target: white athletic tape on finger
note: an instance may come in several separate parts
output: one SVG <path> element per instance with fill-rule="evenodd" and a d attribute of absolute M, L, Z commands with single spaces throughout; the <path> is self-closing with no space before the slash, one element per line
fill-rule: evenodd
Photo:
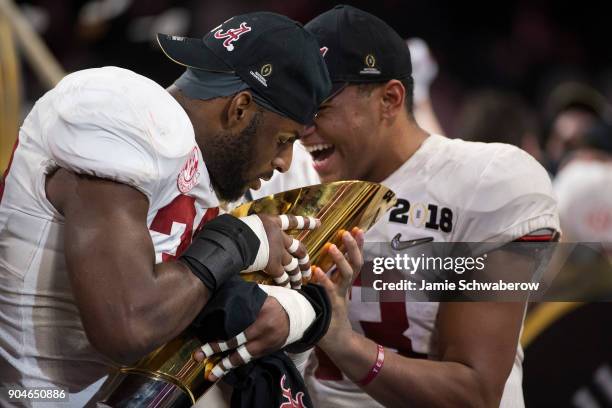
<path fill-rule="evenodd" d="M 251 361 L 253 357 L 252 356 L 249 352 L 246 347 L 246 345 L 243 345 L 237 349 L 238 354 L 240 355 L 244 363 L 245 364 L 246 364 Z"/>
<path fill-rule="evenodd" d="M 288 248 L 288 252 L 293 254 L 295 252 L 298 250 L 300 243 L 300 241 L 294 238 L 293 237 L 290 247 Z"/>
<path fill-rule="evenodd" d="M 300 265 L 304 265 L 308 263 L 310 261 L 308 253 L 305 253 L 307 254 L 303 257 L 298 259 L 299 266 Z"/>
<path fill-rule="evenodd" d="M 285 281 L 286 280 L 288 281 L 289 276 L 288 275 L 286 272 L 282 272 L 284 273 L 279 277 L 275 277 L 272 279 L 276 282 L 275 283 L 279 284 Z"/>
<path fill-rule="evenodd" d="M 314 229 L 316 228 L 317 220 L 313 217 L 308 217 L 309 221 L 309 229 Z"/>
<path fill-rule="evenodd" d="M 283 266 L 284 270 L 288 272 L 292 271 L 298 267 L 298 260 L 294 257 L 293 256 L 291 262 L 287 265 Z"/>
<path fill-rule="evenodd" d="M 269 244 L 266 232 L 261 219 L 256 215 L 251 215 L 246 217 L 240 217 L 239 219 L 247 225 L 255 234 L 259 238 L 260 244 L 256 257 L 252 265 L 251 265 L 241 273 L 245 273 L 263 270 L 267 266 L 269 259 Z"/>
<path fill-rule="evenodd" d="M 235 348 L 247 342 L 246 336 L 244 332 L 242 332 L 235 336 L 236 344 Z M 221 353 L 222 352 L 223 352 L 230 349 L 230 344 L 229 346 L 230 341 L 227 341 L 223 342 L 219 342 L 218 345 Z M 214 354 L 214 349 L 213 351 L 212 347 L 207 344 L 204 346 L 202 346 L 202 351 L 206 347 L 208 352 L 209 350 L 211 354 Z"/>
<path fill-rule="evenodd" d="M 302 271 L 302 277 L 306 279 L 309 279 L 311 277 L 312 273 L 310 269 L 310 268 L 304 271 Z"/>
<path fill-rule="evenodd" d="M 302 274 L 300 273 L 298 273 L 294 275 L 289 275 L 290 282 L 296 282 L 301 281 L 302 277 Z"/>
<path fill-rule="evenodd" d="M 243 331 L 236 336 L 237 346 L 239 346 L 247 342 L 247 339 L 244 331 Z"/>
<path fill-rule="evenodd" d="M 286 312 L 289 318 L 289 333 L 283 347 L 301 339 L 305 332 L 316 318 L 316 314 L 310 302 L 301 294 L 297 291 L 276 286 L 262 285 L 258 286 L 270 296 L 276 298 Z"/>
<path fill-rule="evenodd" d="M 283 214 L 278 217 L 280 217 L 281 225 L 281 230 L 287 230 L 289 227 L 289 219 L 287 215 Z"/>
<path fill-rule="evenodd" d="M 211 346 L 207 343 L 201 347 L 202 352 L 204 353 L 206 357 L 210 357 L 211 356 L 215 353 Z"/>
<path fill-rule="evenodd" d="M 234 368 L 234 366 L 229 357 L 230 356 L 226 356 L 221 362 L 223 366 L 226 370 L 230 370 L 230 369 Z"/>
<path fill-rule="evenodd" d="M 219 378 L 223 377 L 226 373 L 219 365 L 216 365 L 211 371 L 212 374 L 216 376 L 215 377 Z"/>
<path fill-rule="evenodd" d="M 303 229 L 304 227 L 305 221 L 304 217 L 300 216 L 296 216 L 297 222 L 296 230 L 297 229 Z"/>

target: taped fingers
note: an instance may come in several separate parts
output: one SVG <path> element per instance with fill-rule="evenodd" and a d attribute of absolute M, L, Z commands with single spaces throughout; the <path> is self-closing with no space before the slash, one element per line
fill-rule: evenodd
<path fill-rule="evenodd" d="M 297 258 L 298 262 L 299 271 L 303 276 L 305 272 L 310 277 L 310 259 L 306 248 L 303 243 L 296 239 L 287 236 L 286 241 L 286 247 L 289 253 L 296 258 Z M 293 274 L 289 273 L 290 277 Z"/>
<path fill-rule="evenodd" d="M 234 367 L 229 358 L 230 357 L 224 357 L 216 366 L 215 365 L 211 371 L 212 376 L 219 378 L 223 377 L 230 369 L 234 368 Z M 208 378 L 211 378 L 210 374 Z"/>
<path fill-rule="evenodd" d="M 294 238 L 293 237 L 291 244 L 287 249 L 289 253 L 295 255 L 295 252 L 298 251 L 298 250 L 300 246 L 300 241 Z"/>
<path fill-rule="evenodd" d="M 300 266 L 309 264 L 310 260 L 308 253 L 307 252 L 304 256 L 298 259 L 298 263 Z"/>
<path fill-rule="evenodd" d="M 320 220 L 313 217 L 298 216 L 292 215 L 283 214 L 279 216 L 282 230 L 301 229 L 306 229 L 311 230 L 317 228 L 320 224 Z"/>
<path fill-rule="evenodd" d="M 298 256 L 298 262 L 299 268 L 303 277 L 310 278 L 311 272 L 311 264 L 308 252 L 306 251 L 305 246 L 304 248 L 302 244 L 301 250 L 302 248 L 303 250 L 296 252 L 296 256 Z"/>
<path fill-rule="evenodd" d="M 298 265 L 303 279 L 304 278 L 310 281 L 311 273 L 311 268 L 310 259 L 308 253 L 306 252 L 303 256 L 298 259 Z"/>
<path fill-rule="evenodd" d="M 303 257 L 298 259 L 298 261 L 299 267 L 303 277 L 304 278 L 309 280 L 312 274 L 311 270 L 310 259 L 308 253 L 306 253 Z"/>
<path fill-rule="evenodd" d="M 211 342 L 204 345 L 200 348 L 207 358 L 218 353 L 229 350 L 233 352 L 222 359 L 213 367 L 208 376 L 209 381 L 213 381 L 224 376 L 228 371 L 234 368 L 247 363 L 254 358 L 247 348 L 248 338 L 257 338 L 257 334 L 253 330 L 251 325 L 248 329 L 240 333 L 236 336 L 226 341 Z"/>
<path fill-rule="evenodd" d="M 295 257 L 291 257 L 290 263 L 284 266 L 285 271 L 288 273 L 290 284 L 292 288 L 300 288 L 301 286 L 302 275 L 299 266 L 298 261 Z"/>
<path fill-rule="evenodd" d="M 283 287 L 289 287 L 290 285 L 289 274 L 288 276 L 287 272 L 283 272 L 283 274 L 279 277 L 274 277 L 273 279 L 276 284 L 277 285 Z"/>
<path fill-rule="evenodd" d="M 292 289 L 300 289 L 302 285 L 302 273 L 298 271 L 296 274 L 292 275 L 291 274 L 289 275 L 290 283 Z"/>
<path fill-rule="evenodd" d="M 254 358 L 248 350 L 246 344 L 240 346 L 237 350 L 228 356 L 222 359 L 217 365 L 213 367 L 208 377 L 209 381 L 214 381 L 222 377 L 230 370 L 238 366 L 244 365 L 250 362 Z"/>
<path fill-rule="evenodd" d="M 290 225 L 288 216 L 284 214 L 283 214 L 279 216 L 279 217 L 281 224 L 281 230 L 284 230 L 282 231 L 289 229 L 289 225 Z"/>
<path fill-rule="evenodd" d="M 308 217 L 309 225 L 308 229 L 313 229 L 318 228 L 321 224 L 320 220 L 316 218 L 312 217 Z"/>
<path fill-rule="evenodd" d="M 215 354 L 228 350 L 234 349 L 246 343 L 247 339 L 246 333 L 247 332 L 243 331 L 236 336 L 226 341 L 214 342 L 210 342 L 203 345 L 201 349 L 205 356 L 207 358 Z"/>
<path fill-rule="evenodd" d="M 248 350 L 246 346 L 247 345 L 241 345 L 237 350 L 237 354 L 241 361 L 238 363 L 242 365 L 249 363 L 253 358 L 253 357 Z"/>
<path fill-rule="evenodd" d="M 293 272 L 296 270 L 300 271 L 299 270 L 298 265 L 298 261 L 295 257 L 291 257 L 291 262 L 290 260 L 289 264 L 283 266 L 286 272 L 288 272 L 291 276 L 291 272 Z"/>

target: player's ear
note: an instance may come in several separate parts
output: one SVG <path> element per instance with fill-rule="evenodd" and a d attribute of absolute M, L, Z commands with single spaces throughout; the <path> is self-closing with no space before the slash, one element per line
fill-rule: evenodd
<path fill-rule="evenodd" d="M 256 111 L 256 107 L 254 99 L 250 92 L 246 91 L 241 91 L 230 98 L 227 108 L 227 128 L 241 128 L 250 122 L 252 114 Z"/>
<path fill-rule="evenodd" d="M 393 79 L 384 84 L 380 89 L 381 91 L 380 99 L 381 101 L 382 117 L 386 119 L 391 119 L 398 115 L 403 109 L 406 91 L 402 83 L 398 80 Z"/>

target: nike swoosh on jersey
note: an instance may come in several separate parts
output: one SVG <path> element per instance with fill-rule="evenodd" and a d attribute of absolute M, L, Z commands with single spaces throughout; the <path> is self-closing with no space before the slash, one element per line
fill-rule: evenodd
<path fill-rule="evenodd" d="M 402 241 L 400 240 L 401 236 L 401 233 L 397 233 L 393 238 L 391 242 L 391 247 L 395 250 L 403 250 L 409 248 L 429 242 L 433 241 L 435 239 L 432 237 L 426 237 L 412 240 Z"/>

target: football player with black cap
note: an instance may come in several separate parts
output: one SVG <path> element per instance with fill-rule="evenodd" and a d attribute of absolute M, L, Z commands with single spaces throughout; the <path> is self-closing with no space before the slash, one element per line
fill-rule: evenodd
<path fill-rule="evenodd" d="M 513 241 L 547 241 L 555 239 L 559 228 L 558 213 L 547 173 L 530 155 L 510 145 L 474 143 L 428 133 L 417 124 L 413 115 L 413 90 L 410 55 L 405 43 L 393 29 L 375 16 L 350 6 L 338 6 L 314 19 L 304 26 L 317 37 L 333 83 L 333 93 L 321 106 L 314 122 L 301 137 L 301 142 L 311 154 L 314 168 L 323 181 L 358 179 L 379 182 L 394 190 L 398 199 L 397 206 L 368 231 L 364 251 L 366 261 L 379 255 L 366 244 L 395 242 L 397 248 L 417 240 L 440 242 L 493 242 L 500 246 Z M 522 351 L 518 342 L 525 306 L 523 302 L 460 303 L 417 302 L 369 303 L 361 302 L 360 278 L 353 284 L 351 301 L 345 295 L 347 275 L 327 277 L 318 267 L 314 272 L 327 290 L 333 305 L 333 315 L 329 330 L 320 342 L 307 375 L 307 385 L 317 407 L 436 406 L 488 406 L 519 407 L 524 405 L 522 394 Z M 516 265 L 516 258 L 504 249 L 488 253 L 487 265 Z"/>
<path fill-rule="evenodd" d="M 230 282 L 243 287 L 230 293 L 244 296 L 256 321 L 234 336 L 231 355 L 212 370 L 217 379 L 229 369 L 292 343 L 317 341 L 303 333 L 323 333 L 329 320 L 320 318 L 321 307 L 288 286 L 300 287 L 302 273 L 310 273 L 305 247 L 284 232 L 290 228 L 316 228 L 318 220 L 263 216 L 235 217 L 219 214 L 220 200 L 233 200 L 276 170 L 285 171 L 291 163 L 291 145 L 312 118 L 332 86 L 315 38 L 296 22 L 276 14 L 259 12 L 233 17 L 199 39 L 160 35 L 159 44 L 170 58 L 188 69 L 168 90 L 139 74 L 113 66 L 72 72 L 36 103 L 20 130 L 11 165 L 0 184 L 0 349 L 0 382 L 25 387 L 65 387 L 72 406 L 82 406 L 98 390 L 108 372 L 119 364 L 130 364 L 180 334 L 191 322 L 200 320 L 204 305 Z M 280 286 L 268 292 L 237 277 L 242 270 L 265 270 Z M 226 316 L 238 313 L 243 322 L 245 313 L 228 307 Z M 12 406 L 2 393 L 0 406 Z M 201 327 L 205 335 L 214 328 Z M 351 236 L 348 243 L 358 250 Z"/>

